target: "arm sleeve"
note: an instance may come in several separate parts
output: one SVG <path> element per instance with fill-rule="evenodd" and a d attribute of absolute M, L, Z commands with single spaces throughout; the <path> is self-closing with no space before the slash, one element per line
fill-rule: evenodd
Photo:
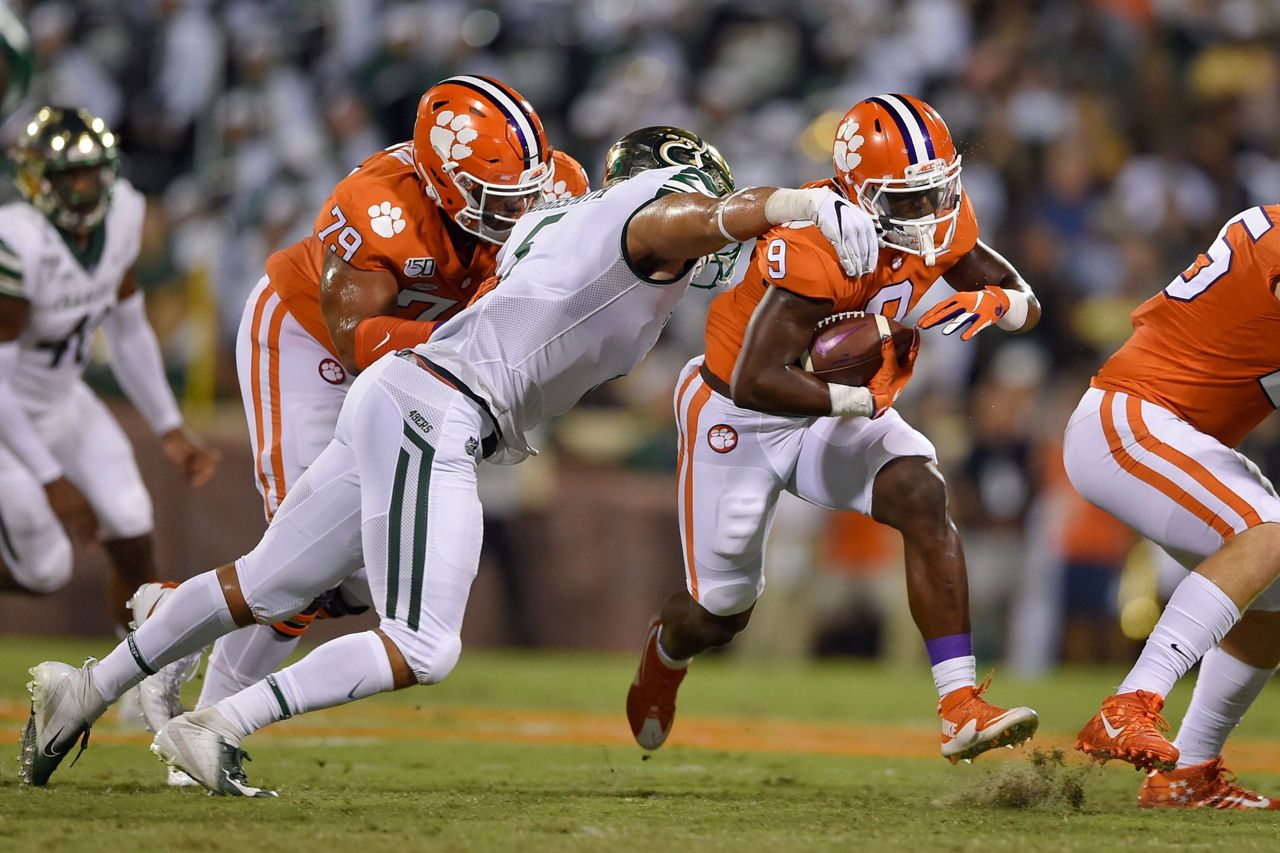
<path fill-rule="evenodd" d="M 374 316 L 363 320 L 356 326 L 355 343 L 355 356 L 357 365 L 362 371 L 383 355 L 426 342 L 439 324 L 435 322 L 409 320 L 386 316 Z"/>
<path fill-rule="evenodd" d="M 103 323 L 113 372 L 128 397 L 156 434 L 163 434 L 181 425 L 182 418 L 165 374 L 159 344 L 146 316 L 142 292 L 138 291 L 118 303 Z"/>
<path fill-rule="evenodd" d="M 34 426 L 23 410 L 12 387 L 11 378 L 17 370 L 20 350 L 17 340 L 0 342 L 0 438 L 31 471 L 41 484 L 46 484 L 62 476 L 61 466 L 39 436 Z"/>

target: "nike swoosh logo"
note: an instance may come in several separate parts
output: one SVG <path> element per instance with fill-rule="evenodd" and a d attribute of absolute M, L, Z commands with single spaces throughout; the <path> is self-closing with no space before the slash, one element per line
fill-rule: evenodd
<path fill-rule="evenodd" d="M 57 758 L 65 755 L 65 750 L 57 752 L 50 751 L 50 747 L 55 743 L 65 730 L 65 726 L 57 732 L 46 744 L 42 751 L 44 757 L 51 758 Z"/>
<path fill-rule="evenodd" d="M 1116 728 L 1108 721 L 1104 714 L 1100 712 L 1099 716 L 1102 722 L 1104 728 L 1108 736 L 1114 739 L 1120 736 L 1125 731 L 1124 727 Z"/>
<path fill-rule="evenodd" d="M 352 699 L 356 699 L 355 693 L 363 683 L 366 678 L 361 678 L 351 689 L 347 694 L 348 698 Z"/>
<path fill-rule="evenodd" d="M 1191 661 L 1191 656 L 1186 652 L 1184 650 L 1180 649 L 1177 643 L 1170 643 L 1171 648 L 1180 655 L 1181 655 Z"/>
<path fill-rule="evenodd" d="M 388 343 L 391 337 L 389 332 L 385 334 L 385 338 L 372 348 L 374 350 L 378 349 Z"/>

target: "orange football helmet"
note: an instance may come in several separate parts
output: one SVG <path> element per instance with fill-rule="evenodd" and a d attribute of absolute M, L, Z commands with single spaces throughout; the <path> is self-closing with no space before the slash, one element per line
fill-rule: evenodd
<path fill-rule="evenodd" d="M 503 244 L 520 216 L 542 199 L 543 188 L 551 172 L 550 151 L 541 122 L 529 103 L 515 90 L 493 78 L 474 75 L 461 75 L 448 78 L 428 89 L 419 102 L 414 133 L 415 165 L 429 195 L 466 231 L 492 243 Z"/>
<path fill-rule="evenodd" d="M 551 171 L 544 194 L 547 201 L 585 195 L 590 189 L 589 179 L 585 170 L 577 160 L 560 149 L 552 152 Z"/>
<path fill-rule="evenodd" d="M 923 257 L 929 266 L 948 250 L 956 230 L 961 202 L 961 160 L 948 129 L 937 111 L 922 101 L 909 95 L 885 94 L 865 99 L 852 107 L 839 123 L 833 149 L 836 182 L 846 194 L 881 224 L 881 245 Z"/>

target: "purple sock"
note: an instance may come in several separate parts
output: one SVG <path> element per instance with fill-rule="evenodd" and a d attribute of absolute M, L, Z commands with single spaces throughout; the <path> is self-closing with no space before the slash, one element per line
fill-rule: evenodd
<path fill-rule="evenodd" d="M 962 657 L 968 657 L 973 655 L 971 634 L 966 633 L 945 636 L 927 640 L 925 644 L 932 667 L 949 660 Z"/>

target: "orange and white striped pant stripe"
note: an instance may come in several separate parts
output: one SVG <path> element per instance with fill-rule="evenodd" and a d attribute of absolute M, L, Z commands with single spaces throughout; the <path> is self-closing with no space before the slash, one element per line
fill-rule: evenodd
<path fill-rule="evenodd" d="M 1280 522 L 1280 499 L 1271 483 L 1250 460 L 1160 406 L 1125 393 L 1091 388 L 1084 396 L 1068 424 L 1064 441 L 1064 462 L 1068 475 L 1079 494 L 1158 544 L 1190 568 L 1220 548 L 1227 539 L 1264 522 Z M 1276 592 L 1276 609 L 1280 609 L 1280 591 Z"/>
<path fill-rule="evenodd" d="M 254 458 L 254 482 L 263 499 L 265 516 L 270 520 L 294 482 L 331 440 L 337 418 L 352 380 L 329 350 L 305 331 L 291 315 L 264 277 L 250 294 L 237 336 L 236 360 L 242 396 Z"/>

